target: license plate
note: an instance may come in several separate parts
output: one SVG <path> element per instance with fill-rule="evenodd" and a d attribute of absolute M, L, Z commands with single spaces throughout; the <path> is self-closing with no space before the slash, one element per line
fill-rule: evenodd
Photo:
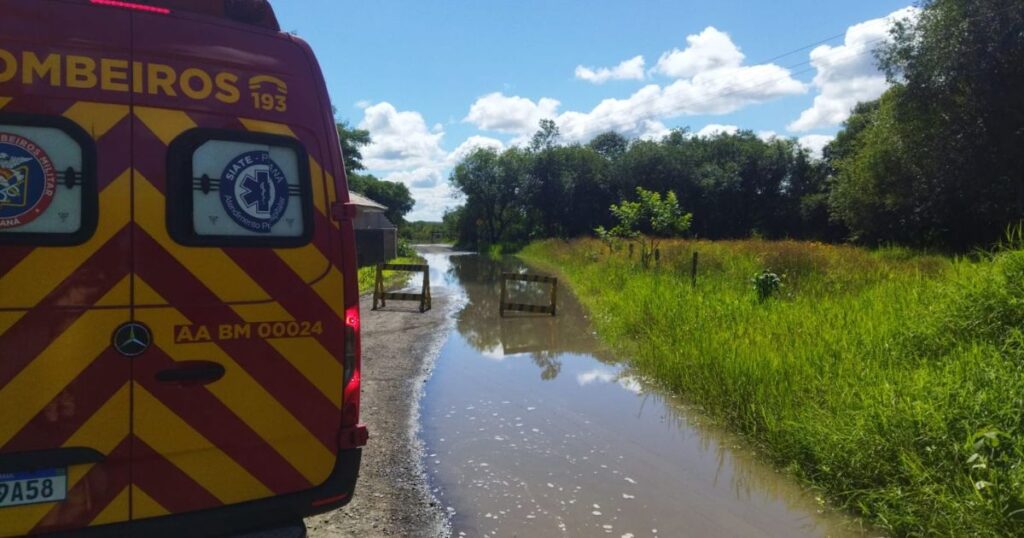
<path fill-rule="evenodd" d="M 0 508 L 62 501 L 66 498 L 67 490 L 67 478 L 66 469 L 49 469 L 39 471 L 8 474 L 0 473 Z"/>

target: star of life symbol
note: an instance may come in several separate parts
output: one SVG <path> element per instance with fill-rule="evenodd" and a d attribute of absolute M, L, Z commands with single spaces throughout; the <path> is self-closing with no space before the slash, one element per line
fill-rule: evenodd
<path fill-rule="evenodd" d="M 251 151 L 233 158 L 221 176 L 220 197 L 224 210 L 234 222 L 249 231 L 255 233 L 268 234 L 273 232 L 273 228 L 284 216 L 289 204 L 289 185 L 284 173 L 272 159 L 268 151 Z"/>
<path fill-rule="evenodd" d="M 245 207 L 257 215 L 269 215 L 271 212 L 271 205 L 274 198 L 274 186 L 270 179 L 270 174 L 269 167 L 265 169 L 258 169 L 243 178 L 241 182 L 242 193 L 240 197 Z"/>

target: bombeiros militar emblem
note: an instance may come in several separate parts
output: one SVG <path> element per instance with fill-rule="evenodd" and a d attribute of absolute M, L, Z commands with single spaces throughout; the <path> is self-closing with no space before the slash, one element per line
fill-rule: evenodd
<path fill-rule="evenodd" d="M 33 141 L 20 135 L 0 132 L 0 230 L 10 229 L 25 225 L 37 219 L 51 204 L 57 189 L 57 176 L 54 164 L 45 151 Z"/>
<path fill-rule="evenodd" d="M 289 186 L 286 176 L 267 151 L 251 151 L 234 158 L 225 169 L 220 180 L 219 191 L 222 204 L 226 212 L 234 222 L 251 232 L 258 233 L 271 233 L 273 228 L 285 214 L 289 201 Z"/>

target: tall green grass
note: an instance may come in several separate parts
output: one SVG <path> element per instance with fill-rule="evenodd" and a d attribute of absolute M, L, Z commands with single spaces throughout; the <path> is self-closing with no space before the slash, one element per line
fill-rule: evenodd
<path fill-rule="evenodd" d="M 812 243 L 751 241 L 703 242 L 679 241 L 665 245 L 660 266 L 645 272 L 623 252 L 612 253 L 596 240 L 534 242 L 520 254 L 529 261 L 559 270 L 591 312 L 600 335 L 626 356 L 635 369 L 704 408 L 708 414 L 750 439 L 777 464 L 825 492 L 836 504 L 854 510 L 897 536 L 1024 536 L 1024 251 L 1008 251 L 976 261 L 954 260 L 896 249 L 872 250 Z M 783 286 L 773 299 L 759 301 L 751 278 L 766 269 L 782 276 Z M 697 286 L 690 285 L 691 252 L 700 252 Z"/>

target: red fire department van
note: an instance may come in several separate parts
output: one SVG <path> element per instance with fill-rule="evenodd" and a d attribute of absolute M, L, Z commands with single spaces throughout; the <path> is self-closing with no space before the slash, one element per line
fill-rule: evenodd
<path fill-rule="evenodd" d="M 268 527 L 341 506 L 352 498 L 366 433 L 359 423 L 359 317 L 353 227 L 339 143 L 322 74 L 308 45 L 281 30 L 266 0 L 0 0 L 0 536 L 72 532 L 86 536 L 204 536 Z"/>

